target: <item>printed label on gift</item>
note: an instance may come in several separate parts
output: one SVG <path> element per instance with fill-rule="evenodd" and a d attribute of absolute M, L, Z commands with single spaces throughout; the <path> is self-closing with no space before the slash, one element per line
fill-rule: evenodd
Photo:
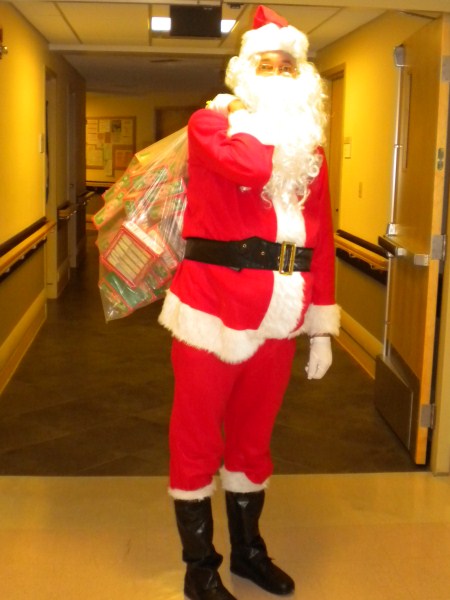
<path fill-rule="evenodd" d="M 144 275 L 149 269 L 151 264 L 155 259 L 155 255 L 146 247 L 139 242 L 135 236 L 130 234 L 123 226 L 102 259 L 132 287 L 135 288 Z"/>
<path fill-rule="evenodd" d="M 157 258 L 161 255 L 164 250 L 164 243 L 159 233 L 156 229 L 151 229 L 146 232 L 133 221 L 123 223 L 123 227 L 133 235 L 153 253 Z"/>

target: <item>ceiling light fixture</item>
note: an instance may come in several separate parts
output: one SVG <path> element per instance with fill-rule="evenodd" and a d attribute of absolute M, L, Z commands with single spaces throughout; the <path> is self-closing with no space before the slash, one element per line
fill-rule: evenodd
<path fill-rule="evenodd" d="M 171 26 L 171 21 L 170 17 L 152 17 L 151 20 L 151 30 L 154 32 L 170 32 Z"/>
<path fill-rule="evenodd" d="M 152 17 L 151 22 L 151 31 L 156 32 L 162 33 L 163 32 L 170 32 L 171 28 L 171 21 L 170 17 Z M 221 33 L 226 34 L 230 32 L 235 24 L 237 20 L 229 19 L 221 19 Z"/>
<path fill-rule="evenodd" d="M 221 33 L 226 34 L 230 32 L 234 26 L 236 22 L 236 20 L 232 19 L 222 19 L 221 22 Z"/>

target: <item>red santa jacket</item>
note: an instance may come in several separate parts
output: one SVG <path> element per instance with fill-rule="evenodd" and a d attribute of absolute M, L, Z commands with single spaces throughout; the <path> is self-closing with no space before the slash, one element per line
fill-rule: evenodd
<path fill-rule="evenodd" d="M 261 197 L 261 191 L 270 178 L 274 147 L 262 144 L 256 137 L 247 133 L 228 134 L 228 119 L 220 113 L 206 109 L 195 112 L 188 124 L 189 166 L 188 200 L 184 219 L 183 236 L 226 241 L 243 239 L 256 236 L 269 241 L 288 242 L 314 249 L 310 271 L 285 275 L 272 271 L 245 269 L 239 271 L 189 260 L 183 260 L 168 291 L 159 320 L 177 338 L 192 346 L 212 352 L 226 362 L 235 363 L 248 359 L 266 339 L 292 337 L 299 334 L 339 333 L 339 312 L 334 300 L 334 249 L 326 163 L 324 155 L 319 174 L 310 185 L 310 193 L 303 207 L 288 206 L 275 197 L 270 202 Z"/>

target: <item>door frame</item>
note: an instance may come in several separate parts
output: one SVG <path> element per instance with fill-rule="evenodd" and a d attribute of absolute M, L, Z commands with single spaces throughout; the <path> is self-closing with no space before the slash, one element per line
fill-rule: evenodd
<path fill-rule="evenodd" d="M 343 148 L 343 130 L 345 99 L 345 65 L 339 65 L 320 74 L 327 87 L 327 95 L 328 103 L 326 108 L 328 116 L 325 150 L 328 165 L 333 224 L 334 231 L 339 228 L 341 183 Z"/>
<path fill-rule="evenodd" d="M 438 328 L 438 336 L 439 342 L 436 355 L 436 374 L 435 395 L 436 415 L 431 448 L 430 465 L 432 472 L 436 475 L 450 473 L 450 370 L 448 366 L 450 362 L 450 262 L 448 247 L 448 243 L 450 231 L 450 186 L 449 182 L 450 174 L 450 74 L 448 80 L 447 102 L 448 126 L 446 145 L 446 158 L 445 163 L 446 175 L 446 201 L 447 213 L 444 223 L 447 242 L 447 255 L 443 266 L 442 279 L 441 306 L 441 316 Z M 443 18 L 444 41 L 443 55 L 447 57 L 450 65 L 450 16 L 448 15 Z"/>

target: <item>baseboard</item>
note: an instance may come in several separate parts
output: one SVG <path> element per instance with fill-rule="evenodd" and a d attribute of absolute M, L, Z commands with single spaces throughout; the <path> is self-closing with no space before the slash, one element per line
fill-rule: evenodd
<path fill-rule="evenodd" d="M 70 266 L 69 259 L 68 257 L 59 265 L 57 275 L 57 280 L 53 282 L 47 284 L 47 297 L 50 299 L 55 299 L 59 298 L 68 283 L 70 279 Z"/>
<path fill-rule="evenodd" d="M 1 346 L 0 351 L 0 395 L 4 389 L 16 370 L 27 351 L 46 319 L 46 294 L 44 289 L 14 328 L 11 333 Z"/>
<path fill-rule="evenodd" d="M 344 311 L 341 312 L 341 328 L 339 337 L 335 339 L 360 365 L 374 380 L 375 374 L 376 357 L 383 352 L 383 344 L 369 332 L 359 323 Z"/>
<path fill-rule="evenodd" d="M 69 256 L 70 268 L 78 268 L 84 261 L 86 257 L 86 235 L 78 242 L 76 249 L 76 256 Z"/>

